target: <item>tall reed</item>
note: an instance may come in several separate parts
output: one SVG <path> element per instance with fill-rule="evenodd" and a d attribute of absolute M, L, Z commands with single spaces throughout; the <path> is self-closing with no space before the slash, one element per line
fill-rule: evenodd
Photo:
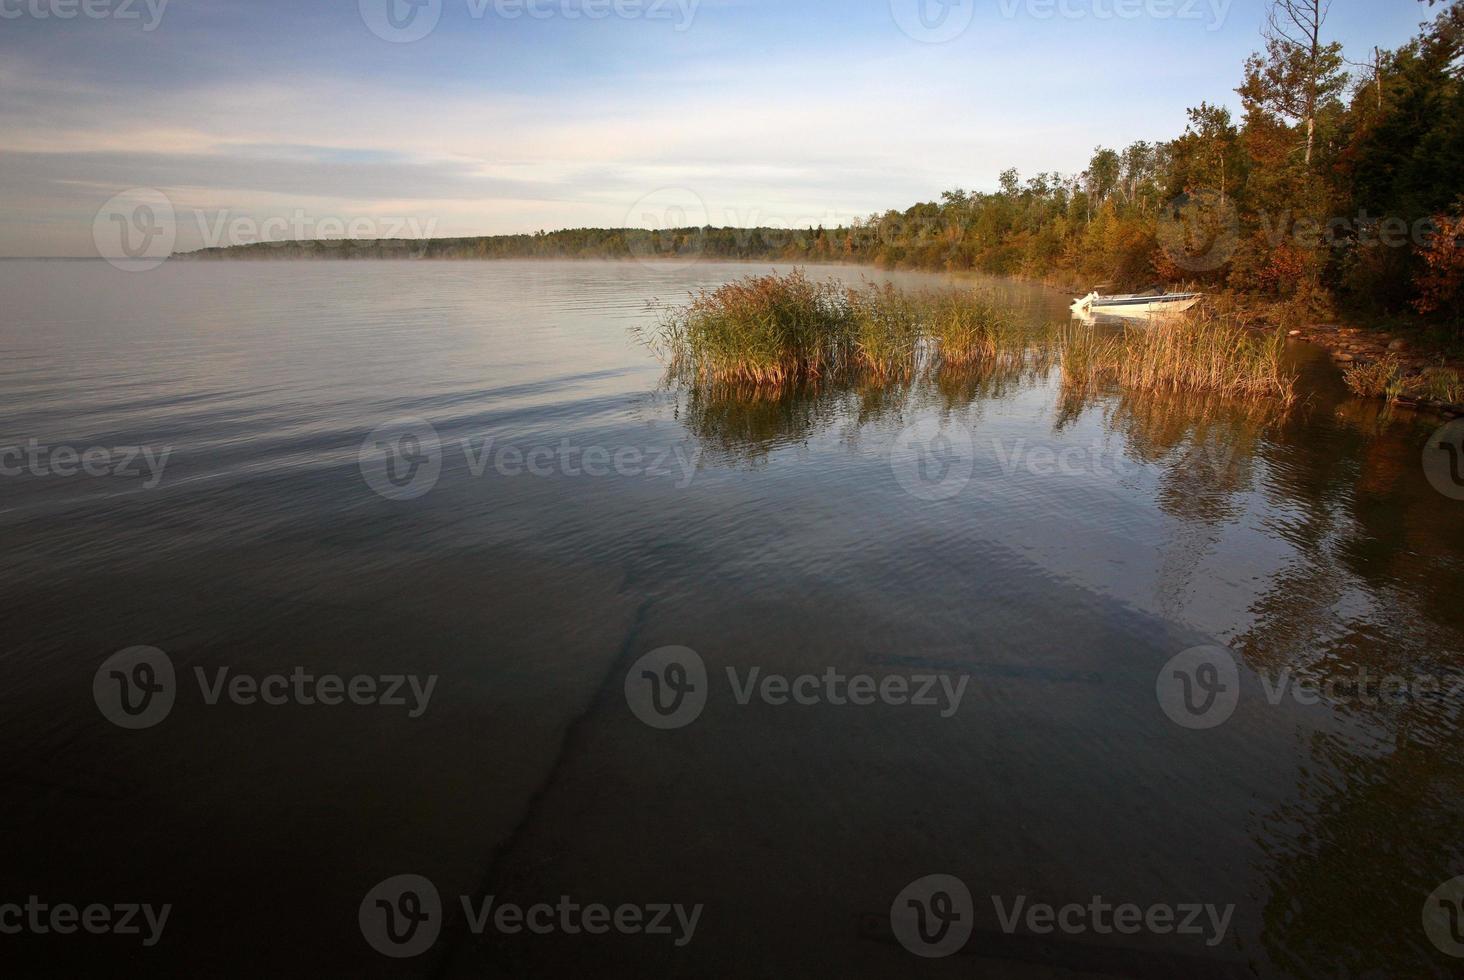
<path fill-rule="evenodd" d="M 703 381 L 760 385 L 816 380 L 854 370 L 879 380 L 910 376 L 924 365 L 958 368 L 999 359 L 1023 361 L 1032 340 L 992 298 L 966 289 L 908 294 L 891 285 L 844 286 L 832 280 L 816 282 L 797 269 L 790 274 L 757 275 L 693 294 L 684 305 L 662 308 L 661 320 L 647 341 L 671 363 L 673 372 Z M 1065 383 L 1082 386 L 1112 383 L 1134 390 L 1211 393 L 1232 398 L 1277 398 L 1289 403 L 1295 396 L 1295 375 L 1284 366 L 1284 337 L 1257 333 L 1232 318 L 1207 313 L 1160 319 L 1111 334 L 1089 327 L 1069 326 L 1058 341 Z"/>
<path fill-rule="evenodd" d="M 686 305 L 664 310 L 657 334 L 651 340 L 676 367 L 687 369 L 704 380 L 777 384 L 796 379 L 814 379 L 841 368 L 850 356 L 853 319 L 846 297 L 835 284 L 811 282 L 800 270 L 787 275 L 753 276 L 694 294 Z"/>
<path fill-rule="evenodd" d="M 1142 326 L 1128 326 L 1108 336 L 1091 327 L 1070 325 L 1060 340 L 1065 383 L 1088 386 L 1109 382 L 1134 390 L 1213 393 L 1232 398 L 1277 398 L 1289 404 L 1295 397 L 1296 376 L 1284 363 L 1285 342 L 1282 333 L 1259 334 L 1226 318 L 1202 313 L 1156 319 Z"/>
<path fill-rule="evenodd" d="M 891 284 L 881 286 L 870 284 L 861 289 L 847 291 L 852 327 L 851 337 L 857 365 L 880 379 L 909 375 L 915 367 L 922 330 L 922 318 L 919 304 Z"/>
<path fill-rule="evenodd" d="M 1025 343 L 1011 318 L 1004 313 L 992 297 L 974 293 L 950 291 L 928 297 L 926 303 L 929 335 L 937 342 L 940 359 L 946 364 L 966 365 L 981 359 L 993 358 L 1005 352 L 1020 351 Z"/>
<path fill-rule="evenodd" d="M 1004 353 L 1021 355 L 1028 340 L 991 297 L 956 289 L 909 295 L 890 284 L 851 288 L 832 281 L 815 282 L 797 269 L 793 273 L 752 276 L 692 295 L 686 304 L 661 308 L 660 321 L 643 339 L 671 364 L 673 372 L 705 381 L 770 384 L 812 380 L 854 369 L 878 379 L 911 376 L 925 360 L 960 366 Z"/>

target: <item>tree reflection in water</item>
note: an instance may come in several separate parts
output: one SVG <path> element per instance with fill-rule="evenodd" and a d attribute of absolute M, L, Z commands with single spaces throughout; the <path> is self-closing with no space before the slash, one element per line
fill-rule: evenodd
<path fill-rule="evenodd" d="M 831 380 L 774 386 L 712 383 L 668 373 L 664 384 L 679 397 L 678 416 L 688 433 L 696 438 L 709 464 L 760 468 L 777 449 L 804 444 L 819 434 L 843 425 L 843 439 L 854 445 L 863 430 L 930 413 L 942 415 L 964 411 L 967 422 L 979 419 L 983 406 L 1045 383 L 1054 365 L 1049 354 L 1038 348 L 1018 354 L 980 360 L 960 366 L 939 364 L 927 357 L 913 374 L 884 380 L 850 373 Z"/>
<path fill-rule="evenodd" d="M 886 433 L 923 415 L 954 416 L 975 427 L 988 406 L 1026 393 L 1050 391 L 1052 427 L 1058 433 L 1094 419 L 1141 476 L 1135 484 L 1173 524 L 1165 530 L 1156 582 L 1158 607 L 1173 622 L 1195 622 L 1218 587 L 1243 591 L 1249 606 L 1222 631 L 1240 661 L 1274 687 L 1285 676 L 1335 690 L 1314 705 L 1289 700 L 1282 706 L 1297 752 L 1277 764 L 1295 769 L 1295 791 L 1286 800 L 1257 800 L 1247 832 L 1264 858 L 1255 867 L 1264 952 L 1273 966 L 1296 976 L 1317 976 L 1316 964 L 1332 964 L 1326 975 L 1443 975 L 1444 963 L 1419 926 L 1425 898 L 1450 875 L 1464 873 L 1464 743 L 1459 736 L 1464 670 L 1464 527 L 1456 503 L 1432 491 L 1421 476 L 1419 455 L 1429 423 L 1320 392 L 1293 408 L 1176 395 L 1077 391 L 1063 387 L 1048 356 L 1038 350 L 956 369 L 926 365 L 912 376 L 880 384 L 858 379 L 777 390 L 676 383 L 682 422 L 715 463 L 760 468 L 774 452 L 836 429 L 850 445 L 866 430 Z M 1254 546 L 1272 562 L 1250 581 L 1220 583 L 1215 576 L 1236 549 Z M 1386 675 L 1438 678 L 1443 690 L 1383 698 L 1375 684 Z"/>
<path fill-rule="evenodd" d="M 1253 597 L 1250 625 L 1229 639 L 1237 655 L 1275 689 L 1285 677 L 1323 692 L 1319 705 L 1300 714 L 1294 735 L 1303 758 L 1294 797 L 1257 817 L 1252 833 L 1267 862 L 1263 941 L 1275 963 L 1299 976 L 1313 975 L 1318 962 L 1346 969 L 1346 975 L 1426 975 L 1443 964 L 1418 925 L 1424 900 L 1453 870 L 1464 870 L 1464 750 L 1460 740 L 1464 573 L 1458 562 L 1464 536 L 1449 501 L 1421 484 L 1418 422 L 1360 402 L 1316 404 L 1292 412 L 1200 399 L 1124 394 L 1097 400 L 1065 391 L 1058 426 L 1071 423 L 1088 410 L 1102 411 L 1107 429 L 1122 438 L 1125 456 L 1160 468 L 1155 503 L 1178 522 L 1159 577 L 1165 614 L 1181 618 L 1202 565 L 1227 534 L 1261 513 L 1249 529 L 1285 541 L 1290 554 Z"/>

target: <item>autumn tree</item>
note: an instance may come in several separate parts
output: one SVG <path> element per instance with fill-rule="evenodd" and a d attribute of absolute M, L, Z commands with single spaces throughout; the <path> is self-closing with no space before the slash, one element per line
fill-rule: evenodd
<path fill-rule="evenodd" d="M 1244 83 L 1238 91 L 1247 105 L 1261 107 L 1304 128 L 1304 162 L 1309 171 L 1314 157 L 1318 116 L 1324 109 L 1336 107 L 1347 82 L 1341 45 L 1335 42 L 1323 43 L 1321 37 L 1331 0 L 1272 0 L 1265 29 L 1266 52 L 1253 54 L 1246 63 Z"/>

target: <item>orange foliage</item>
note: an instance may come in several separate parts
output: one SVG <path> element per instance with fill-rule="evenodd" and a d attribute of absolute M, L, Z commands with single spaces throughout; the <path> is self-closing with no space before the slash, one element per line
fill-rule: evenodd
<path fill-rule="evenodd" d="M 1269 290 L 1284 295 L 1295 291 L 1297 285 L 1309 279 L 1311 275 L 1313 260 L 1292 242 L 1282 242 L 1272 251 L 1267 262 L 1255 272 L 1256 280 Z"/>
<path fill-rule="evenodd" d="M 1464 216 L 1437 215 L 1433 219 L 1435 229 L 1422 253 L 1427 269 L 1415 279 L 1420 294 L 1414 305 L 1423 314 L 1452 310 L 1456 315 L 1464 304 Z"/>

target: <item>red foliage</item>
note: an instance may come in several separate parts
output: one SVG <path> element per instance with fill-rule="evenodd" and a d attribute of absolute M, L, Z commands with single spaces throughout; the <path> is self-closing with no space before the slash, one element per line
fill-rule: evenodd
<path fill-rule="evenodd" d="M 1457 316 L 1464 311 L 1464 215 L 1438 215 L 1433 218 L 1435 229 L 1422 253 L 1427 269 L 1414 279 L 1420 294 L 1414 305 L 1420 313 L 1451 312 Z"/>

